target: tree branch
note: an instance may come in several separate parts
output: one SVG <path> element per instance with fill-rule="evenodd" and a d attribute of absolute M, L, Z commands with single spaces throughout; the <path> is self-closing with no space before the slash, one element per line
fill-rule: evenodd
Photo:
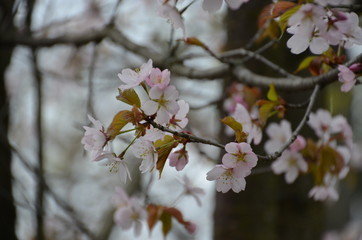
<path fill-rule="evenodd" d="M 162 131 L 172 133 L 173 135 L 181 137 L 186 139 L 190 142 L 199 143 L 201 143 L 218 147 L 219 148 L 224 149 L 224 145 L 221 144 L 210 140 L 205 139 L 189 134 L 182 132 L 175 131 L 154 122 L 155 121 L 149 120 L 148 122 L 155 128 L 157 128 L 161 130 Z"/>

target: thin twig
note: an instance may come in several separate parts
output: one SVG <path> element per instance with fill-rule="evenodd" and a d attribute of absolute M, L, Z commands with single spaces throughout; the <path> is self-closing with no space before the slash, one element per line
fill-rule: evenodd
<path fill-rule="evenodd" d="M 255 52 L 251 51 L 241 48 L 233 50 L 232 50 L 225 52 L 220 55 L 221 60 L 225 62 L 229 62 L 228 58 L 235 58 L 239 56 L 247 56 L 251 58 L 259 61 L 282 75 L 289 77 L 298 78 L 298 77 L 294 75 L 289 73 L 285 70 L 279 66 L 269 60 L 263 56 Z"/>
<path fill-rule="evenodd" d="M 284 145 L 276 152 L 275 153 L 264 156 L 258 155 L 259 160 L 260 159 L 267 160 L 274 160 L 281 156 L 281 155 L 294 141 L 307 121 L 309 117 L 309 115 L 316 100 L 316 98 L 320 88 L 321 87 L 317 84 L 314 89 L 310 97 L 310 100 L 308 106 L 302 119 L 299 123 L 297 127 L 293 132 L 292 135 Z"/>
<path fill-rule="evenodd" d="M 89 68 L 88 81 L 88 88 L 87 107 L 87 114 L 89 114 L 94 117 L 95 117 L 95 114 L 93 106 L 94 88 L 94 79 L 95 67 L 97 60 L 98 55 L 97 53 L 97 49 L 98 45 L 96 42 L 93 47 L 93 49 L 91 61 Z"/>
<path fill-rule="evenodd" d="M 186 139 L 190 142 L 199 143 L 201 143 L 218 147 L 219 148 L 224 149 L 224 145 L 221 144 L 213 141 L 211 140 L 204 139 L 199 137 L 182 132 L 175 131 L 154 122 L 155 121 L 150 120 L 149 122 L 152 126 L 161 130 L 162 131 L 172 133 L 173 135 L 181 137 Z"/>

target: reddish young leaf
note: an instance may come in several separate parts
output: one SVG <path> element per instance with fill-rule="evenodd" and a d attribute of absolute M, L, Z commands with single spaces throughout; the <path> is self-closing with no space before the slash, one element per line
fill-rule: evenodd
<path fill-rule="evenodd" d="M 120 132 L 125 125 L 133 121 L 133 115 L 132 111 L 127 110 L 123 110 L 123 111 L 118 112 L 114 117 L 110 125 L 107 129 L 107 135 L 111 140 L 115 138 L 116 136 L 120 134 Z"/>

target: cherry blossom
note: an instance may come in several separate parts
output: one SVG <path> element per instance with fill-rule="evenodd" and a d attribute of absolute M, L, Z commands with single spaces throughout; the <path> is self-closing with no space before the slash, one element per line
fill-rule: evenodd
<path fill-rule="evenodd" d="M 331 113 L 326 110 L 322 109 L 318 109 L 316 113 L 311 113 L 309 117 L 308 125 L 314 130 L 317 136 L 321 138 L 324 142 L 328 141 L 330 137 L 330 127 L 332 122 L 332 118 Z"/>
<path fill-rule="evenodd" d="M 115 223 L 125 230 L 132 229 L 130 228 L 134 227 L 134 230 L 135 236 L 139 236 L 142 230 L 142 221 L 146 220 L 147 216 L 147 214 L 145 210 L 141 205 L 137 199 L 132 198 L 128 201 L 126 205 L 119 207 L 114 214 L 114 219 Z"/>
<path fill-rule="evenodd" d="M 353 143 L 353 134 L 352 130 L 345 117 L 341 115 L 338 115 L 334 117 L 331 123 L 330 130 L 332 134 L 341 134 L 339 135 L 343 138 L 342 139 L 350 149 L 352 149 Z"/>
<path fill-rule="evenodd" d="M 176 7 L 171 5 L 167 2 L 162 4 L 161 4 L 158 10 L 158 15 L 163 18 L 165 18 L 169 21 L 170 21 L 174 29 L 175 28 L 176 29 L 181 28 L 183 32 L 184 37 L 186 37 L 186 31 L 183 19 L 180 13 Z"/>
<path fill-rule="evenodd" d="M 339 65 L 338 68 L 339 71 L 338 76 L 340 82 L 343 83 L 341 87 L 341 91 L 343 92 L 347 92 L 351 90 L 355 84 L 357 80 L 355 79 L 357 78 L 355 74 L 350 68 L 343 65 Z"/>
<path fill-rule="evenodd" d="M 170 119 L 169 126 L 172 130 L 173 129 L 177 130 L 185 128 L 188 123 L 188 118 L 186 117 L 189 111 L 189 104 L 187 103 L 183 100 L 178 100 L 177 103 L 179 107 L 179 110 L 176 115 L 175 115 Z"/>
<path fill-rule="evenodd" d="M 335 201 L 339 199 L 339 195 L 335 187 L 336 184 L 338 180 L 338 176 L 327 173 L 324 177 L 323 179 L 323 183 L 316 186 L 311 189 L 309 193 L 309 197 L 312 197 L 317 201 L 331 200 Z"/>
<path fill-rule="evenodd" d="M 223 155 L 222 162 L 227 168 L 233 168 L 234 170 L 234 175 L 240 178 L 248 176 L 250 173 L 252 168 L 256 166 L 258 158 L 252 150 L 249 144 L 242 142 L 244 143 L 236 143 L 232 142 L 225 145 L 225 149 L 227 153 Z"/>
<path fill-rule="evenodd" d="M 109 151 L 102 151 L 94 160 L 94 161 L 98 161 L 102 163 L 103 164 L 111 166 L 111 170 L 113 170 L 118 171 L 124 183 L 126 183 L 128 178 L 129 179 L 131 180 L 131 178 L 130 173 L 126 163 L 124 160 L 122 160 L 113 153 Z"/>
<path fill-rule="evenodd" d="M 266 132 L 270 139 L 265 143 L 264 148 L 268 154 L 272 154 L 277 151 L 288 141 L 292 134 L 291 126 L 289 122 L 287 120 L 283 120 L 279 123 L 281 124 L 273 123 L 269 124 L 269 125 L 266 130 Z"/>
<path fill-rule="evenodd" d="M 333 200 L 335 201 L 339 199 L 339 195 L 335 188 L 330 186 L 329 186 L 319 185 L 321 186 L 316 186 L 311 189 L 309 193 L 309 197 L 312 197 L 314 200 L 319 201 L 329 200 Z"/>
<path fill-rule="evenodd" d="M 222 5 L 223 0 L 204 0 L 202 6 L 204 10 L 210 12 L 214 12 L 220 9 Z M 234 10 L 238 9 L 242 4 L 247 2 L 250 0 L 225 0 L 229 7 Z"/>
<path fill-rule="evenodd" d="M 139 168 L 142 173 L 144 173 L 148 171 L 151 171 L 155 168 L 157 159 L 158 158 L 158 154 L 152 142 L 145 139 L 141 137 L 136 140 L 132 146 L 132 149 L 135 156 L 142 159 L 142 162 Z"/>
<path fill-rule="evenodd" d="M 309 29 L 303 30 L 301 30 L 301 25 L 288 27 L 287 32 L 294 34 L 287 42 L 287 47 L 291 49 L 291 52 L 295 54 L 299 54 L 303 52 L 309 47 L 310 51 L 315 54 L 320 54 L 326 51 L 329 47 L 329 45 L 327 41 L 319 35 L 319 33 L 314 29 L 311 31 L 306 31 Z"/>
<path fill-rule="evenodd" d="M 160 88 L 154 85 L 149 92 L 150 100 L 146 101 L 142 106 L 142 110 L 148 115 L 154 115 L 157 111 L 156 121 L 161 124 L 165 124 L 170 120 L 171 116 L 176 114 L 179 110 L 179 106 L 176 101 L 179 95 L 178 92 L 174 86 L 169 86 L 164 89 L 160 89 Z"/>
<path fill-rule="evenodd" d="M 360 26 L 359 28 L 359 18 L 357 14 L 353 12 L 349 13 L 344 13 L 347 19 L 344 21 L 337 21 L 335 24 L 340 31 L 342 32 L 344 36 L 342 40 L 344 41 L 344 47 L 347 48 L 351 48 L 354 44 L 361 45 L 362 43 L 362 30 Z"/>
<path fill-rule="evenodd" d="M 140 235 L 142 228 L 142 221 L 146 219 L 147 214 L 143 207 L 140 203 L 139 199 L 135 198 L 130 198 L 125 191 L 121 187 L 117 187 L 114 194 L 113 199 L 114 204 L 117 208 L 114 214 L 114 220 L 122 229 L 126 230 L 134 227 L 134 231 L 136 236 Z"/>
<path fill-rule="evenodd" d="M 94 127 L 82 126 L 86 130 L 85 131 L 84 135 L 81 141 L 82 144 L 84 144 L 84 149 L 92 153 L 92 157 L 93 155 L 92 159 L 96 158 L 102 150 L 105 145 L 106 145 L 107 141 L 107 136 L 105 132 L 105 130 L 101 122 L 88 115 L 89 120 L 93 123 Z"/>
<path fill-rule="evenodd" d="M 122 82 L 126 83 L 121 85 L 118 87 L 122 90 L 133 88 L 139 85 L 148 78 L 150 73 L 152 69 L 152 61 L 150 58 L 147 63 L 142 64 L 140 69 L 139 71 L 135 71 L 131 69 L 123 69 L 121 73 L 118 74 L 118 76 Z"/>
<path fill-rule="evenodd" d="M 150 74 L 149 78 L 146 79 L 146 83 L 151 87 L 157 86 L 157 87 L 161 89 L 165 89 L 169 84 L 170 80 L 170 71 L 167 69 L 166 69 L 161 72 L 161 70 L 157 68 L 153 68 L 150 73 Z"/>
<path fill-rule="evenodd" d="M 175 167 L 177 171 L 179 171 L 183 170 L 186 165 L 187 165 L 188 161 L 188 152 L 183 148 L 179 150 L 174 152 L 169 155 L 169 164 L 171 167 Z"/>
<path fill-rule="evenodd" d="M 241 177 L 241 178 L 237 177 L 233 168 L 227 168 L 226 166 L 222 165 L 216 165 L 214 168 L 207 173 L 207 180 L 211 181 L 216 180 L 216 190 L 219 192 L 225 193 L 229 191 L 231 189 L 235 192 L 237 193 L 243 190 L 245 190 L 246 183 L 245 178 Z"/>
<path fill-rule="evenodd" d="M 274 173 L 277 174 L 285 173 L 285 181 L 288 183 L 293 183 L 298 176 L 299 172 L 306 172 L 308 168 L 308 166 L 306 162 L 300 153 L 296 152 L 293 152 L 289 150 L 285 150 L 282 154 L 277 160 L 272 163 L 271 167 Z"/>
<path fill-rule="evenodd" d="M 200 197 L 203 195 L 205 195 L 205 191 L 201 188 L 193 186 L 190 179 L 185 175 L 184 175 L 182 180 L 181 182 L 184 188 L 184 194 L 187 195 L 192 196 L 195 200 L 197 202 L 198 206 L 200 206 L 202 205 Z"/>
<path fill-rule="evenodd" d="M 243 131 L 247 136 L 247 142 L 250 143 L 253 141 L 255 145 L 259 144 L 262 138 L 262 133 L 260 127 L 254 124 L 248 111 L 243 105 L 238 103 L 236 107 L 235 111 L 233 115 L 234 119 L 242 125 Z"/>

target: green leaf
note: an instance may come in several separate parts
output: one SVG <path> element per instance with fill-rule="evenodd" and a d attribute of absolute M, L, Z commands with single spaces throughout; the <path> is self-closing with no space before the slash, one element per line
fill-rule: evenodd
<path fill-rule="evenodd" d="M 275 88 L 274 84 L 270 84 L 269 86 L 269 90 L 267 94 L 267 98 L 271 101 L 273 102 L 277 102 L 278 100 L 278 95 Z"/>
<path fill-rule="evenodd" d="M 141 104 L 140 100 L 137 94 L 134 89 L 130 88 L 132 89 L 127 89 L 122 91 L 121 89 L 117 89 L 119 90 L 119 95 L 115 98 L 123 102 L 132 106 L 134 105 L 140 108 Z"/>
<path fill-rule="evenodd" d="M 297 69 L 295 70 L 295 74 L 296 73 L 309 67 L 313 60 L 317 57 L 319 56 L 310 56 L 308 57 L 307 57 L 304 59 L 302 61 L 299 65 Z"/>
<path fill-rule="evenodd" d="M 279 21 L 279 25 L 282 31 L 283 32 L 284 32 L 287 26 L 289 18 L 299 10 L 299 8 L 303 5 L 298 5 L 289 9 L 280 16 Z"/>
<path fill-rule="evenodd" d="M 232 117 L 230 116 L 228 116 L 224 118 L 220 121 L 222 122 L 234 130 L 237 142 L 243 142 L 246 140 L 247 136 L 247 134 L 243 132 L 243 129 L 242 124 L 237 121 Z"/>
<path fill-rule="evenodd" d="M 111 140 L 115 138 L 116 136 L 120 134 L 120 132 L 124 126 L 133 120 L 133 115 L 132 111 L 127 110 L 123 110 L 123 111 L 118 112 L 114 117 L 110 125 L 107 130 L 107 136 L 109 136 Z"/>
<path fill-rule="evenodd" d="M 170 214 L 166 212 L 163 212 L 161 216 L 160 215 L 160 220 L 162 223 L 162 228 L 163 236 L 166 237 L 168 233 L 169 233 L 172 227 L 172 219 Z"/>
<path fill-rule="evenodd" d="M 178 144 L 171 135 L 166 135 L 163 140 L 159 140 L 154 143 L 154 145 L 158 153 L 158 159 L 156 165 L 156 169 L 160 170 L 159 171 L 159 177 L 161 177 L 162 172 L 167 159 L 172 149 L 176 147 Z"/>
<path fill-rule="evenodd" d="M 276 113 L 276 111 L 273 111 L 275 104 L 276 103 L 271 102 L 267 102 L 260 106 L 259 111 L 259 119 L 262 125 L 264 125 L 266 123 L 267 119 L 273 115 L 273 112 Z"/>

